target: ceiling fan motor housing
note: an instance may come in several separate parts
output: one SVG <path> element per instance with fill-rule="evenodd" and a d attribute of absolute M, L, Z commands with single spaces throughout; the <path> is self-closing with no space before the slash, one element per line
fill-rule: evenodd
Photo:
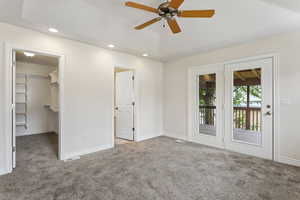
<path fill-rule="evenodd" d="M 162 4 L 158 7 L 158 12 L 159 16 L 161 16 L 163 18 L 168 19 L 173 18 L 178 15 L 178 10 L 169 6 L 170 4 L 170 2 L 166 2 Z"/>

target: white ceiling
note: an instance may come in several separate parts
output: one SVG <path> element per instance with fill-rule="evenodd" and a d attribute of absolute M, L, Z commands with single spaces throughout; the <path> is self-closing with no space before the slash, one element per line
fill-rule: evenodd
<path fill-rule="evenodd" d="M 265 2 L 280 6 L 288 9 L 293 10 L 297 12 L 300 12 L 300 1 L 298 0 L 263 0 L 261 1 L 265 1 Z"/>
<path fill-rule="evenodd" d="M 211 19 L 178 19 L 183 31 L 183 32 L 176 35 L 172 34 L 168 28 L 163 28 L 163 23 L 158 23 L 142 31 L 135 31 L 133 27 L 155 17 L 155 14 L 125 7 L 124 4 L 125 0 L 52 0 L 45 1 L 36 0 L 0 0 L 0 21 L 9 23 L 25 27 L 47 33 L 48 27 L 55 27 L 60 31 L 57 35 L 76 40 L 82 41 L 102 47 L 112 44 L 116 45 L 116 50 L 140 56 L 142 53 L 147 52 L 152 58 L 164 61 L 171 59 L 219 48 L 264 37 L 294 30 L 300 28 L 300 13 L 295 11 L 300 11 L 300 6 L 298 0 L 253 0 L 249 1 L 233 0 L 186 0 L 180 9 L 215 9 L 216 13 L 215 17 Z M 136 0 L 134 1 L 156 7 L 164 1 L 161 0 Z"/>
<path fill-rule="evenodd" d="M 30 52 L 30 53 L 34 53 L 36 55 L 33 57 L 28 57 L 24 55 L 24 51 L 17 51 L 16 54 L 16 61 L 20 62 L 29 63 L 37 64 L 42 65 L 49 66 L 58 67 L 59 63 L 59 59 L 57 57 L 45 55 L 34 52 Z"/>

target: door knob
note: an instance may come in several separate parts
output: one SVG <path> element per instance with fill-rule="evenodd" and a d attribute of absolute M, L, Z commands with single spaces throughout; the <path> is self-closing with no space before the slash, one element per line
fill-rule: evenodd
<path fill-rule="evenodd" d="M 115 110 L 118 110 L 118 107 L 115 107 Z"/>

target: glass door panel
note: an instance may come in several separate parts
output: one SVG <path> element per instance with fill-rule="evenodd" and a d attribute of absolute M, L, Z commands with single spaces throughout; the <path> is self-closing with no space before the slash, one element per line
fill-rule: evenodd
<path fill-rule="evenodd" d="M 216 83 L 216 74 L 207 74 L 203 75 L 200 75 L 199 78 L 199 133 L 214 136 L 216 136 Z"/>
<path fill-rule="evenodd" d="M 262 94 L 261 75 L 261 71 L 260 67 L 255 69 L 241 70 L 233 72 L 233 100 L 232 98 L 233 104 L 233 140 L 250 144 L 257 145 L 262 145 L 262 135 L 261 131 L 262 123 L 261 109 L 262 103 Z"/>

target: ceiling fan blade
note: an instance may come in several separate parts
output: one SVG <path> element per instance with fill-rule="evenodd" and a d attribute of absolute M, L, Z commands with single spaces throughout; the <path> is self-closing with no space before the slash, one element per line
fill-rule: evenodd
<path fill-rule="evenodd" d="M 181 32 L 181 30 L 176 20 L 177 19 L 169 19 L 167 20 L 169 27 L 170 25 L 170 28 L 174 34 L 177 33 Z"/>
<path fill-rule="evenodd" d="M 185 0 L 172 0 L 169 5 L 169 6 L 173 8 L 178 9 L 184 1 Z"/>
<path fill-rule="evenodd" d="M 215 12 L 215 10 L 181 10 L 183 11 L 179 11 L 178 16 L 179 17 L 187 17 L 194 18 L 192 17 L 199 18 L 197 17 L 202 18 L 210 18 L 214 16 Z"/>
<path fill-rule="evenodd" d="M 129 1 L 124 4 L 129 7 L 130 7 L 144 10 L 155 13 L 158 13 L 158 10 L 154 8 L 148 6 L 133 2 L 132 2 Z"/>
<path fill-rule="evenodd" d="M 161 17 L 159 17 L 154 19 L 153 19 L 145 23 L 135 27 L 136 30 L 140 30 L 146 28 L 146 27 L 151 25 L 161 20 Z"/>

